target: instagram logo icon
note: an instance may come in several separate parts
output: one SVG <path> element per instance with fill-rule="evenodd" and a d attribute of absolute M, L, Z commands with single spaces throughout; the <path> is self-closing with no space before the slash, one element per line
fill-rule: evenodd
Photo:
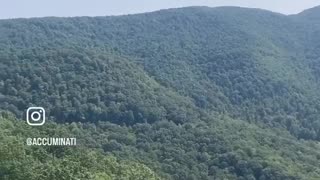
<path fill-rule="evenodd" d="M 31 107 L 27 109 L 26 118 L 27 119 L 27 123 L 31 126 L 42 126 L 45 122 L 45 112 L 44 108 L 40 107 Z"/>

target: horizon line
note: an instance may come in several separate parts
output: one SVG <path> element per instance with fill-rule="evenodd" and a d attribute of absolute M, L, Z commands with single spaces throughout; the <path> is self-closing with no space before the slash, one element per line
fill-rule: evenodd
<path fill-rule="evenodd" d="M 152 13 L 177 9 L 197 8 L 208 8 L 212 9 L 221 8 L 235 8 L 248 9 L 253 10 L 253 9 L 257 10 L 266 11 L 277 14 L 279 14 L 287 16 L 297 15 L 302 13 L 308 10 L 314 9 L 315 8 L 320 7 L 320 6 L 317 6 L 305 9 L 297 13 L 288 14 L 274 11 L 266 9 L 260 8 L 251 7 L 239 6 L 204 6 L 198 5 L 200 6 L 190 6 L 178 7 L 166 8 L 155 10 L 148 11 L 142 12 L 127 13 L 113 14 L 107 15 L 109 14 L 103 15 L 85 15 L 65 16 L 54 15 L 42 16 L 38 16 L 22 17 L 0 18 L 0 20 L 8 20 L 25 19 L 29 19 L 48 18 L 70 18 L 89 17 L 93 17 L 91 18 L 98 17 L 118 17 L 123 16 L 138 15 Z"/>

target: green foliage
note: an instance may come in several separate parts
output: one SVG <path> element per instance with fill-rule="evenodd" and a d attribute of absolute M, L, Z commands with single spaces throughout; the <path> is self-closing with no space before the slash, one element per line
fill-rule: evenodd
<path fill-rule="evenodd" d="M 166 179 L 259 179 L 300 179 L 313 180 L 320 178 L 320 120 L 320 94 L 319 23 L 316 18 L 319 13 L 317 8 L 294 16 L 286 16 L 265 11 L 239 8 L 220 8 L 192 7 L 144 14 L 113 17 L 49 18 L 0 20 L 0 109 L 10 111 L 20 119 L 25 116 L 24 111 L 30 106 L 45 106 L 50 123 L 35 130 L 16 119 L 9 113 L 3 113 L 0 123 L 0 178 L 5 179 L 131 179 L 160 179 L 156 174 Z M 27 136 L 76 136 L 81 142 L 79 148 L 59 148 L 27 147 L 23 142 Z"/>
<path fill-rule="evenodd" d="M 178 96 L 173 92 L 168 89 L 162 87 L 138 67 L 127 60 L 109 54 L 96 52 L 83 49 L 53 49 L 46 51 L 42 49 L 17 51 L 7 54 L 9 59 L 15 59 L 18 61 L 7 61 L 3 59 L 1 66 L 0 76 L 3 83 L 0 85 L 3 101 L 0 105 L 1 109 L 6 109 L 16 113 L 20 117 L 24 117 L 23 111 L 31 105 L 43 106 L 48 110 L 47 114 L 62 122 L 70 122 L 75 121 L 86 122 L 90 121 L 92 122 L 101 120 L 106 121 L 111 121 L 118 124 L 127 124 L 131 125 L 140 122 L 147 122 L 151 123 L 167 118 L 178 123 L 184 122 L 196 117 L 198 113 L 189 107 L 190 102 Z"/>
<path fill-rule="evenodd" d="M 317 12 L 317 8 L 295 16 L 286 16 L 265 11 L 236 8 L 199 8 L 195 7 L 162 11 L 145 14 L 115 17 L 51 18 L 4 20 L 0 21 L 0 74 L 0 88 L 1 108 L 13 112 L 21 118 L 25 108 L 32 104 L 42 105 L 50 111 L 50 115 L 63 122 L 105 120 L 130 125 L 147 121 L 151 123 L 165 119 L 179 123 L 187 122 L 199 116 L 189 107 L 191 103 L 202 109 L 228 114 L 233 117 L 274 127 L 284 127 L 298 138 L 320 140 L 319 119 L 320 109 L 318 47 L 317 39 L 319 26 L 314 21 L 304 20 Z M 120 119 L 126 119 L 123 123 Z"/>
<path fill-rule="evenodd" d="M 35 129 L 29 127 L 24 122 L 15 120 L 14 118 L 6 118 L 0 117 L 0 160 L 0 179 L 31 180 L 45 179 L 60 180 L 67 180 L 90 179 L 95 180 L 132 179 L 136 180 L 145 179 L 156 180 L 160 179 L 153 171 L 143 164 L 131 161 L 119 161 L 113 156 L 105 154 L 100 151 L 90 150 L 82 146 L 64 148 L 44 147 L 36 147 L 26 146 L 25 142 L 27 137 L 41 137 L 41 135 L 51 133 L 52 136 L 58 136 L 63 134 L 65 136 L 72 136 L 74 134 L 67 132 L 71 126 L 59 126 L 55 124 L 51 124 L 49 128 L 44 128 L 40 131 L 35 131 Z M 64 131 L 69 133 L 66 134 L 60 133 Z M 50 128 L 54 129 L 53 133 Z"/>

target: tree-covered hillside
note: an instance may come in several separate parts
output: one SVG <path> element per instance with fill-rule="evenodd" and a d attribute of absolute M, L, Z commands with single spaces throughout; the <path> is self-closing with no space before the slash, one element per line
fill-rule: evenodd
<path fill-rule="evenodd" d="M 59 148 L 49 147 L 45 148 L 37 147 L 29 147 L 24 144 L 25 140 L 25 137 L 39 137 L 50 134 L 53 136 L 65 135 L 64 136 L 74 137 L 76 133 L 80 133 L 80 130 L 77 125 L 73 124 L 67 126 L 63 125 L 50 124 L 49 126 L 38 131 L 34 131 L 31 127 L 20 121 L 18 121 L 9 113 L 2 113 L 0 117 L 0 160 L 0 178 L 4 180 L 41 180 L 45 179 L 68 180 L 89 179 L 100 180 L 123 179 L 145 179 L 156 180 L 161 179 L 154 172 L 144 165 L 136 162 L 126 161 L 120 161 L 111 155 L 104 155 L 99 151 L 90 150 L 84 147 L 77 147 Z"/>
<path fill-rule="evenodd" d="M 67 151 L 54 162 L 48 163 L 56 168 L 77 164 L 76 168 L 84 168 L 88 175 L 81 175 L 79 170 L 69 174 L 71 178 L 114 179 L 117 173 L 123 178 L 135 168 L 137 172 L 154 178 L 175 179 L 316 179 L 320 179 L 320 91 L 320 46 L 319 41 L 320 24 L 316 18 L 320 13 L 319 7 L 309 10 L 297 15 L 287 16 L 262 10 L 231 7 L 216 8 L 190 7 L 134 15 L 107 17 L 44 18 L 0 20 L 0 109 L 12 113 L 17 117 L 1 117 L 4 133 L 1 138 L 6 139 L 0 149 L 0 158 L 13 157 L 5 154 L 9 148 L 20 147 L 19 153 L 24 153 L 26 158 L 15 161 L 20 166 L 28 161 L 33 162 L 35 168 L 42 165 L 47 158 L 58 156 L 49 149 L 36 148 L 48 157 L 39 160 L 21 144 L 6 145 L 11 137 L 17 142 L 33 130 L 25 130 L 24 123 L 16 119 L 24 119 L 26 109 L 31 106 L 41 106 L 46 109 L 52 132 L 64 131 L 76 136 L 83 142 L 82 149 L 74 153 Z M 7 158 L 0 163 L 0 177 L 20 179 L 25 171 L 8 170 L 12 167 L 19 167 Z M 81 157 L 78 153 L 85 153 L 93 158 L 91 165 L 81 164 Z M 125 166 L 129 171 L 114 172 L 112 166 L 120 167 Z M 39 133 L 48 133 L 47 129 L 40 129 Z M 51 177 L 49 171 L 46 177 L 57 179 L 62 177 Z M 69 162 L 71 156 L 77 162 Z M 104 167 L 95 168 L 100 164 Z"/>

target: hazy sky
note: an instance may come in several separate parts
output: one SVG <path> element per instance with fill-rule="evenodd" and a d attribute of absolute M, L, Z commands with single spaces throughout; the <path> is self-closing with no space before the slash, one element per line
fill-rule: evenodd
<path fill-rule="evenodd" d="M 294 14 L 315 6 L 320 5 L 320 0 L 0 0 L 0 19 L 23 17 L 32 17 L 55 16 L 101 16 L 110 15 L 129 14 L 154 11 L 157 10 L 177 7 L 194 6 L 208 6 L 212 7 L 219 6 L 233 6 L 250 7 L 266 9 L 285 14 Z"/>

